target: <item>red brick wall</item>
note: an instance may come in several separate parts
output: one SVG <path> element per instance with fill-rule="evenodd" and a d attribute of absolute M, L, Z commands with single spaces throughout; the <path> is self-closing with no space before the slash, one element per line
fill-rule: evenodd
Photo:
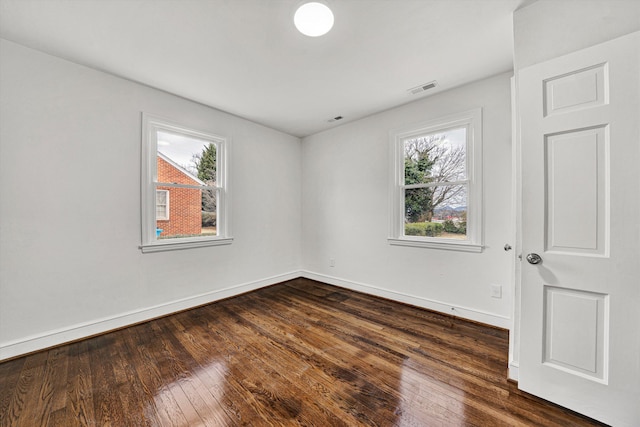
<path fill-rule="evenodd" d="M 164 230 L 159 237 L 164 237 L 178 235 L 192 235 L 201 233 L 201 190 L 176 188 L 157 186 L 158 190 L 169 190 L 169 220 L 157 220 L 157 228 Z M 157 162 L 158 178 L 158 182 L 164 182 L 195 185 L 200 184 L 163 159 L 158 157 Z"/>

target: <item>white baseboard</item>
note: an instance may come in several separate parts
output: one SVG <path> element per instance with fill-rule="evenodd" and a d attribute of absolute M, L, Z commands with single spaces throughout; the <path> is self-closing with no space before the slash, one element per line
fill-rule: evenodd
<path fill-rule="evenodd" d="M 456 305 L 449 304 L 434 300 L 398 292 L 348 280 L 304 270 L 300 272 L 301 276 L 307 278 L 353 290 L 405 303 L 474 321 L 506 329 L 511 328 L 511 318 L 504 316 Z"/>
<path fill-rule="evenodd" d="M 517 363 L 511 362 L 508 367 L 508 378 L 515 381 L 518 381 L 519 377 L 519 366 Z"/>
<path fill-rule="evenodd" d="M 281 282 L 301 277 L 301 273 L 296 271 L 201 294 L 149 307 L 120 314 L 49 331 L 10 342 L 0 343 L 0 361 L 47 348 L 88 337 L 149 320 L 237 295 Z"/>

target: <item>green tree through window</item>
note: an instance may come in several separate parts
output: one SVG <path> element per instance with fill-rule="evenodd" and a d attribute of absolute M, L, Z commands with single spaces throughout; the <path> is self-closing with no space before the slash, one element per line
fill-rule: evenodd
<path fill-rule="evenodd" d="M 205 146 L 200 154 L 193 154 L 193 163 L 195 164 L 198 178 L 208 185 L 215 186 L 216 184 L 217 168 L 216 157 L 217 151 L 214 143 L 209 143 L 209 145 Z M 202 212 L 216 212 L 216 192 L 212 190 L 204 190 L 202 194 Z M 215 224 L 215 220 L 211 220 L 207 221 Z M 205 218 L 203 218 L 203 222 L 206 222 Z"/>

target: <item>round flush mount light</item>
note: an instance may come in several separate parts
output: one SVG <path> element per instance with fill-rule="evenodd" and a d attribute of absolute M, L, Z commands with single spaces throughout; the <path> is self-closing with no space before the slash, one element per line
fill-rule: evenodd
<path fill-rule="evenodd" d="M 295 13 L 294 18 L 294 23 L 297 29 L 303 34 L 312 37 L 316 37 L 324 35 L 333 27 L 334 21 L 334 17 L 330 8 L 323 3 L 315 2 L 309 2 L 300 6 Z"/>

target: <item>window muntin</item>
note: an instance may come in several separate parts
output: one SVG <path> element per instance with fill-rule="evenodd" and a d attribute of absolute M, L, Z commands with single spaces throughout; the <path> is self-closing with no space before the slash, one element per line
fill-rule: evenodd
<path fill-rule="evenodd" d="M 230 243 L 228 214 L 228 189 L 226 165 L 228 142 L 226 138 L 185 128 L 155 117 L 144 115 L 143 160 L 143 176 L 142 180 L 143 210 L 142 251 L 147 252 L 223 244 Z"/>
<path fill-rule="evenodd" d="M 391 188 L 391 218 L 390 243 L 402 245 L 435 247 L 473 251 L 481 251 L 481 206 L 481 112 L 480 109 L 450 116 L 410 128 L 391 132 L 392 179 Z"/>

